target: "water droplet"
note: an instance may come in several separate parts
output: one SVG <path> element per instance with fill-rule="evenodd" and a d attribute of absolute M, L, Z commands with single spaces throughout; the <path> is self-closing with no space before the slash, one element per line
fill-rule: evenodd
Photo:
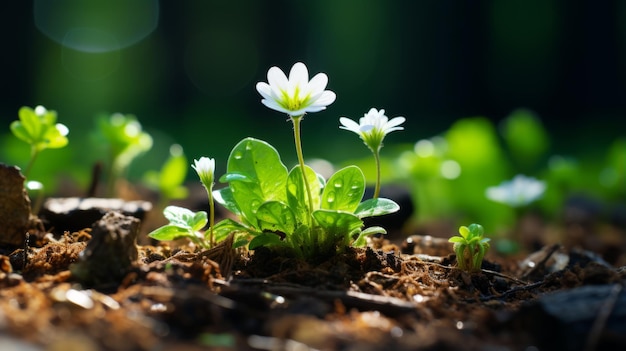
<path fill-rule="evenodd" d="M 339 179 L 338 179 L 334 181 L 334 184 L 335 188 L 339 188 L 343 187 L 343 180 Z"/>
<path fill-rule="evenodd" d="M 234 158 L 238 160 L 242 158 L 243 156 L 241 152 L 240 151 L 236 151 L 233 155 Z"/>
<path fill-rule="evenodd" d="M 248 142 L 247 144 L 246 142 L 246 147 L 244 148 L 248 151 L 252 150 L 252 143 Z"/>
<path fill-rule="evenodd" d="M 335 198 L 336 195 L 334 191 L 329 191 L 328 196 L 327 194 L 326 200 L 329 204 L 330 203 L 334 202 Z"/>
<path fill-rule="evenodd" d="M 260 201 L 257 200 L 253 200 L 250 204 L 251 209 L 252 213 L 257 213 L 258 208 L 260 205 Z"/>

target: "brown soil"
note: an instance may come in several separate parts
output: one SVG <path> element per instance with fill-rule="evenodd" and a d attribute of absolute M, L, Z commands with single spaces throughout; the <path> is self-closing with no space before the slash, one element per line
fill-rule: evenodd
<path fill-rule="evenodd" d="M 224 245 L 209 251 L 200 251 L 186 246 L 178 247 L 142 245 L 138 247 L 138 258 L 120 282 L 113 286 L 84 286 L 70 270 L 91 237 L 90 229 L 60 236 L 36 236 L 25 249 L 7 250 L 0 257 L 0 350 L 199 350 L 203 349 L 244 350 L 540 350 L 547 349 L 582 350 L 624 349 L 626 345 L 626 292 L 622 290 L 626 277 L 626 270 L 615 268 L 586 251 L 547 246 L 533 256 L 521 258 L 488 256 L 481 272 L 471 274 L 455 269 L 455 259 L 446 241 L 424 237 L 413 237 L 399 246 L 377 239 L 364 249 L 348 249 L 334 257 L 313 262 L 275 256 L 269 250 L 235 251 Z"/>

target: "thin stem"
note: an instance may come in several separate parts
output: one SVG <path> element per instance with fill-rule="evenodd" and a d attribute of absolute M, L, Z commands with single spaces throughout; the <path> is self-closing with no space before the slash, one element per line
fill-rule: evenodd
<path fill-rule="evenodd" d="M 31 157 L 23 173 L 24 177 L 28 179 L 28 176 L 36 159 L 39 153 L 39 152 L 34 145 L 31 149 Z"/>
<path fill-rule="evenodd" d="M 306 188 L 308 204 L 308 211 L 309 217 L 312 221 L 312 208 L 313 210 L 312 197 L 310 187 L 306 179 L 305 168 L 301 143 L 300 126 L 300 122 L 303 116 L 290 117 L 291 118 L 293 122 L 294 128 L 294 136 L 297 155 L 299 163 L 301 169 L 302 179 Z"/>
<path fill-rule="evenodd" d="M 381 172 L 380 159 L 379 155 L 379 151 L 378 150 L 374 152 L 374 156 L 376 164 L 376 169 L 377 175 L 374 194 L 372 198 L 377 199 L 379 196 L 380 192 Z"/>
<path fill-rule="evenodd" d="M 208 196 L 209 200 L 209 209 L 210 213 L 209 214 L 210 235 L 209 237 L 210 247 L 213 248 L 215 243 L 214 240 L 214 225 L 215 211 L 215 207 L 212 193 L 212 189 L 207 189 Z"/>

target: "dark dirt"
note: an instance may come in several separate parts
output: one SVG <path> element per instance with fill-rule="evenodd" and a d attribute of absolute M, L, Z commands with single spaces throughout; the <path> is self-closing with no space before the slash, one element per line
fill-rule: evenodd
<path fill-rule="evenodd" d="M 2 227 L 10 229 L 10 240 L 0 244 L 0 350 L 85 350 L 89 351 L 130 350 L 369 350 L 626 350 L 626 276 L 623 228 L 612 226 L 580 226 L 568 222 L 563 233 L 576 233 L 543 245 L 533 254 L 500 257 L 492 251 L 487 256 L 479 273 L 458 271 L 452 249 L 446 238 L 413 235 L 405 239 L 372 239 L 367 248 L 347 248 L 335 256 L 310 262 L 279 256 L 264 248 L 253 252 L 232 249 L 232 237 L 209 250 L 202 251 L 184 242 L 150 245 L 139 229 L 139 221 L 123 213 L 109 212 L 92 227 L 74 231 L 45 231 L 26 205 L 24 210 L 11 217 L 2 217 Z M 28 235 L 15 241 L 15 230 Z M 600 228 L 603 234 L 595 236 L 594 228 Z M 9 223 L 13 217 L 20 219 L 16 225 Z"/>
<path fill-rule="evenodd" d="M 523 350 L 540 349 L 596 350 L 622 348 L 626 345 L 626 294 L 623 290 L 626 271 L 612 267 L 588 252 L 549 246 L 530 260 L 541 266 L 528 276 L 528 261 L 525 270 L 509 258 L 490 257 L 480 273 L 470 274 L 454 268 L 454 255 L 438 256 L 437 252 L 447 245 L 444 239 L 413 237 L 401 247 L 379 239 L 364 249 L 351 249 L 328 259 L 313 263 L 274 255 L 265 249 L 254 252 L 234 251 L 224 244 L 210 251 L 197 251 L 189 247 L 139 246 L 137 259 L 116 286 L 85 284 L 72 272 L 91 237 L 90 229 L 55 238 L 46 235 L 26 251 L 19 249 L 0 257 L 0 346 L 8 345 L 20 350 L 24 343 L 34 350 L 158 350 L 171 347 L 175 349 L 290 350 L 310 349 L 331 350 Z"/>

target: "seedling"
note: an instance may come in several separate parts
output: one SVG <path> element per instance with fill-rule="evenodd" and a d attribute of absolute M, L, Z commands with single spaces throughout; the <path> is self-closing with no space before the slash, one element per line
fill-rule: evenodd
<path fill-rule="evenodd" d="M 149 234 L 150 237 L 158 240 L 165 241 L 173 240 L 181 238 L 187 238 L 196 244 L 202 247 L 208 248 L 210 241 L 206 239 L 201 231 L 207 225 L 207 213 L 203 211 L 194 212 L 185 208 L 176 206 L 167 206 L 163 212 L 165 218 L 169 220 L 169 224 L 161 227 L 153 231 Z"/>
<path fill-rule="evenodd" d="M 471 224 L 468 226 L 460 226 L 459 231 L 460 235 L 449 238 L 449 242 L 454 243 L 453 248 L 456 254 L 458 267 L 463 270 L 473 272 L 480 271 L 483 259 L 490 246 L 489 244 L 490 238 L 483 237 L 484 231 L 483 227 L 479 224 Z"/>
<path fill-rule="evenodd" d="M 98 125 L 100 133 L 104 138 L 109 148 L 110 154 L 110 159 L 109 170 L 107 180 L 107 196 L 113 196 L 115 184 L 135 158 L 141 154 L 149 150 L 152 146 L 152 137 L 147 133 L 142 130 L 142 126 L 133 115 L 125 115 L 117 113 L 107 117 L 101 117 L 98 121 Z"/>
<path fill-rule="evenodd" d="M 20 108 L 18 113 L 19 119 L 11 123 L 10 128 L 13 134 L 18 138 L 31 145 L 30 160 L 23 173 L 27 179 L 33 164 L 40 152 L 48 148 L 60 148 L 65 147 L 68 143 L 67 135 L 69 130 L 66 126 L 60 123 L 56 123 L 57 117 L 57 113 L 42 106 L 37 106 L 34 110 L 27 106 Z"/>

